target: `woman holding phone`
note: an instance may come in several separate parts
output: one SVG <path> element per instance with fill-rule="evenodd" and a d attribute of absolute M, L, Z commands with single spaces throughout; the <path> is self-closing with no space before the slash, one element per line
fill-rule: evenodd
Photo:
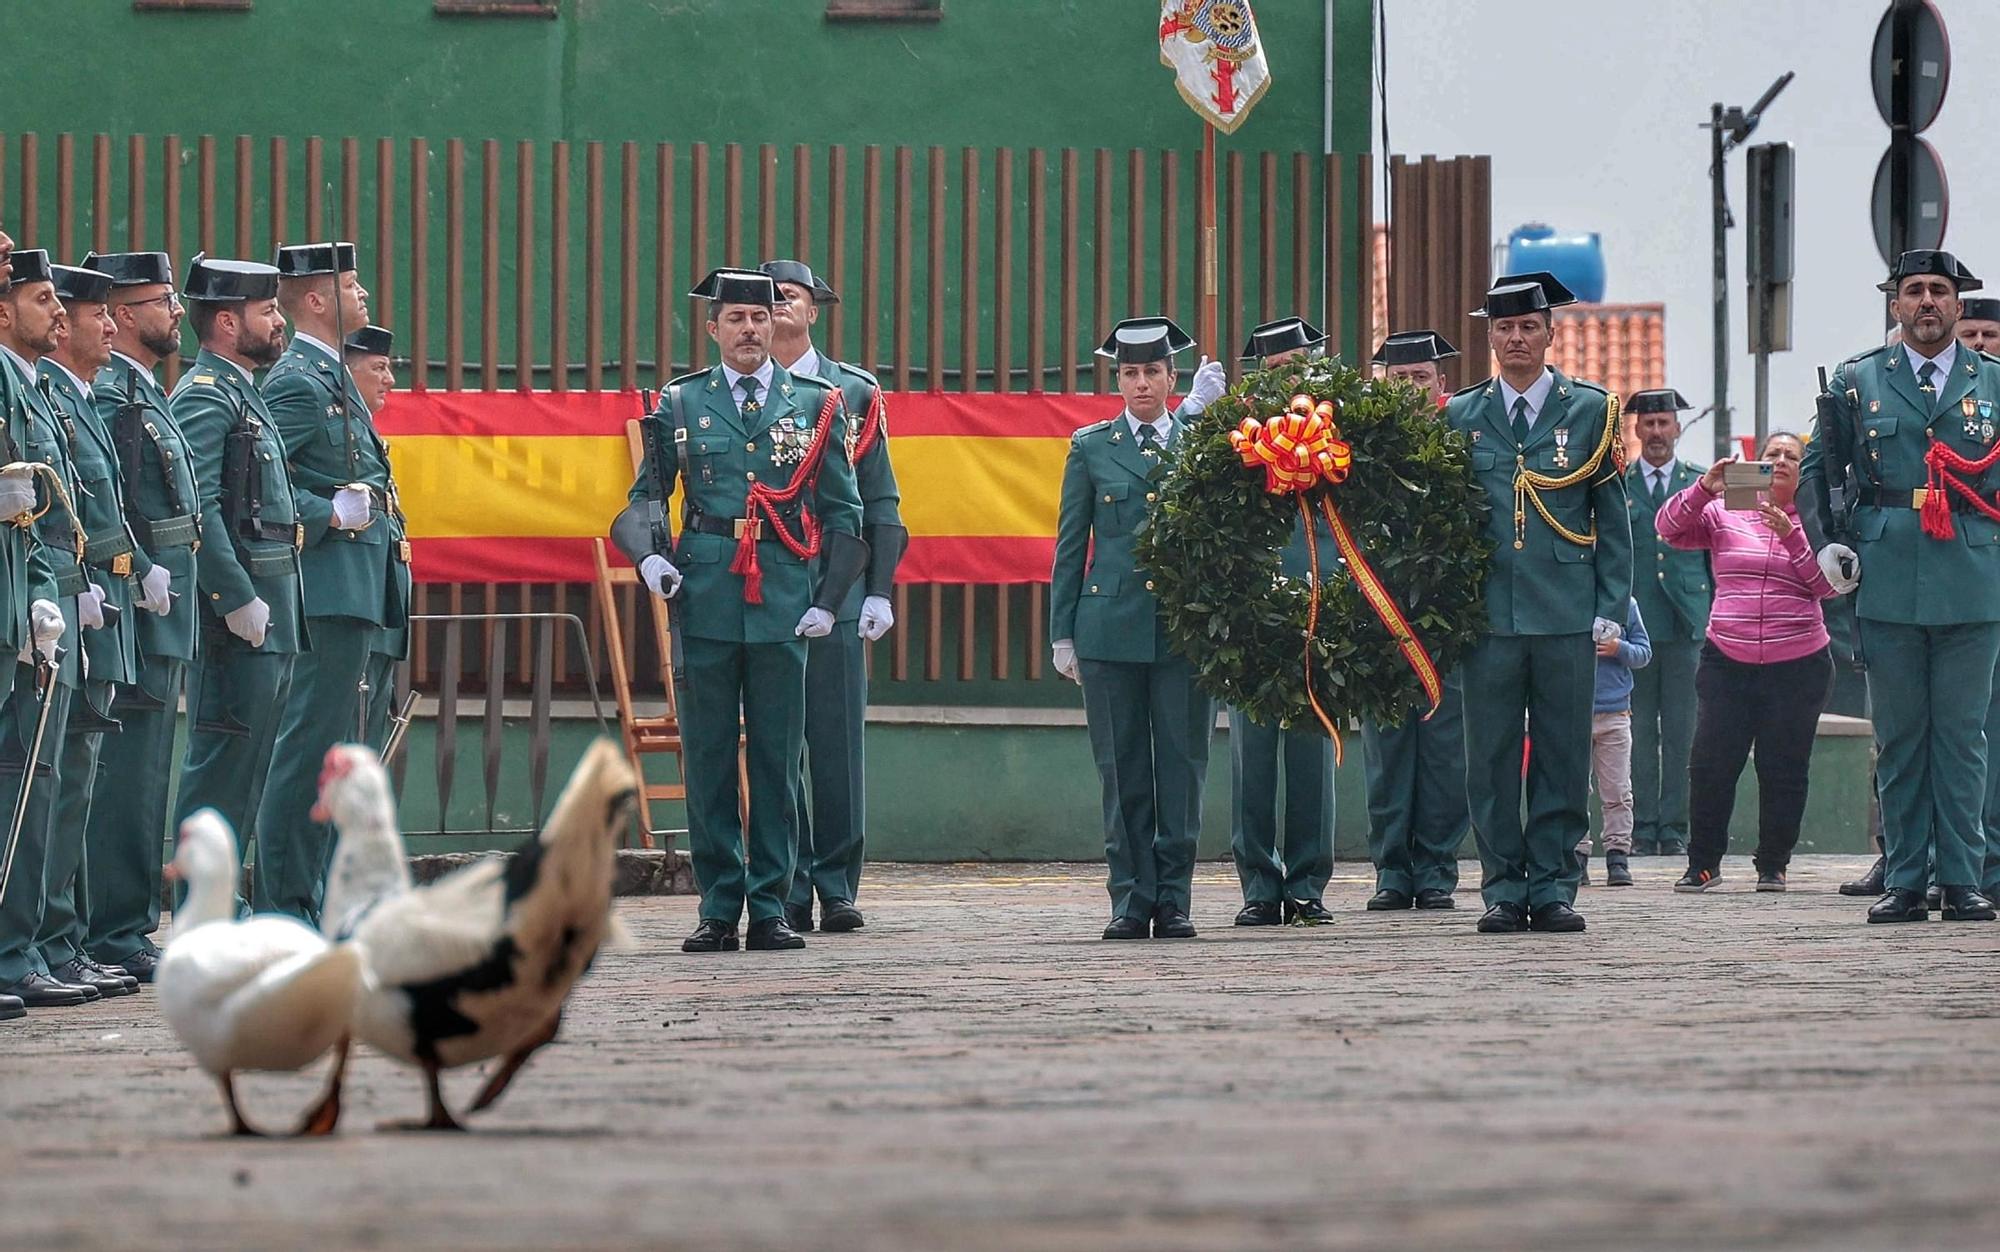
<path fill-rule="evenodd" d="M 1754 856 L 1758 891 L 1784 891 L 1788 861 L 1797 842 L 1807 795 L 1808 767 L 1819 716 L 1832 686 L 1833 668 L 1820 602 L 1837 594 L 1822 573 L 1799 525 L 1794 502 L 1804 450 L 1802 439 L 1790 433 L 1773 433 L 1765 442 L 1761 459 L 1770 465 L 1769 488 L 1750 508 L 1731 509 L 1723 494 L 1734 456 L 1718 461 L 1697 481 L 1667 501 L 1655 520 L 1658 536 L 1673 548 L 1709 551 L 1716 594 L 1696 677 L 1697 701 L 1695 737 L 1690 756 L 1690 837 L 1688 870 L 1674 886 L 1680 892 L 1704 892 L 1719 882 L 1738 779 L 1754 747 L 1759 790 L 1759 840 Z"/>

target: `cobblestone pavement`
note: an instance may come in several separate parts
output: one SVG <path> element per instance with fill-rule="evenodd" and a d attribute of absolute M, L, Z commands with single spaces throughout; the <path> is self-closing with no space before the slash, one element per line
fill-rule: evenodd
<path fill-rule="evenodd" d="M 376 1120 L 422 1112 L 417 1078 L 370 1054 L 353 1066 L 346 1122 L 334 1140 L 305 1143 L 224 1139 L 220 1100 L 159 1025 L 149 993 L 0 1025 L 0 1247 L 336 1247 L 1064 1248 L 1876 1248 L 2000 1245 L 2000 925 L 1871 926 L 1832 887 L 1866 862 L 1816 857 L 1795 866 L 1789 895 L 1752 895 L 1747 861 L 1729 861 L 1724 890 L 1691 899 L 1667 890 L 1678 866 L 1640 859 L 1635 890 L 1585 889 L 1586 936 L 1476 936 L 1473 892 L 1454 914 L 1364 914 L 1365 866 L 1344 865 L 1328 899 L 1340 922 L 1320 929 L 1233 930 L 1237 890 L 1227 866 L 1200 867 L 1193 942 L 1102 943 L 1101 869 L 1092 866 L 880 867 L 870 871 L 864 932 L 814 939 L 805 953 L 681 956 L 695 901 L 684 897 L 625 901 L 637 944 L 605 958 L 574 1000 L 562 1037 L 465 1137 L 373 1133 Z M 252 1076 L 244 1086 L 251 1117 L 282 1126 L 311 1099 L 311 1076 Z M 449 1090 L 463 1102 L 476 1080 L 459 1074 Z"/>

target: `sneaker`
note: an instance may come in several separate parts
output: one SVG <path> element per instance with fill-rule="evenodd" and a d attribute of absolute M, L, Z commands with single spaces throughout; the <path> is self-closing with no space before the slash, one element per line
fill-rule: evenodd
<path fill-rule="evenodd" d="M 1674 885 L 1673 890 L 1679 893 L 1699 893 L 1707 891 L 1722 880 L 1719 870 L 1698 869 L 1690 867 Z"/>
<path fill-rule="evenodd" d="M 1785 872 L 1779 871 L 1759 871 L 1756 878 L 1755 891 L 1760 892 L 1783 892 L 1787 889 Z"/>

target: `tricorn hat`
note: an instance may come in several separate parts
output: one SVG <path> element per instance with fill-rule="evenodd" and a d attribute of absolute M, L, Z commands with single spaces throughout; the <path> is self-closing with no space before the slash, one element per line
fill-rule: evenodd
<path fill-rule="evenodd" d="M 394 337 L 392 332 L 385 328 L 371 324 L 359 328 L 347 335 L 344 341 L 344 351 L 370 355 L 391 355 Z"/>
<path fill-rule="evenodd" d="M 839 304 L 839 296 L 832 288 L 816 275 L 812 269 L 803 262 L 790 259 L 780 259 L 763 263 L 758 269 L 777 283 L 792 284 L 808 289 L 811 293 L 815 304 Z"/>
<path fill-rule="evenodd" d="M 1309 348 L 1326 343 L 1326 335 L 1301 317 L 1291 317 L 1261 324 L 1253 328 L 1241 354 L 1242 359 L 1261 359 L 1291 350 Z"/>
<path fill-rule="evenodd" d="M 11 255 L 12 272 L 10 281 L 13 286 L 54 280 L 48 253 L 45 249 L 17 249 Z"/>
<path fill-rule="evenodd" d="M 1644 390 L 1634 393 L 1623 408 L 1626 413 L 1634 415 L 1659 412 L 1677 412 L 1692 409 L 1691 403 L 1676 390 L 1671 388 Z"/>
<path fill-rule="evenodd" d="M 1393 333 L 1387 337 L 1372 358 L 1372 364 L 1387 366 L 1408 365 L 1433 363 L 1459 356 L 1458 350 L 1436 331 L 1427 329 Z"/>
<path fill-rule="evenodd" d="M 83 267 L 108 274 L 116 287 L 174 283 L 174 276 L 171 259 L 167 253 L 158 251 L 100 254 L 94 251 L 86 254 L 81 263 Z"/>
<path fill-rule="evenodd" d="M 688 294 L 692 297 L 707 299 L 724 303 L 770 306 L 777 302 L 775 281 L 762 271 L 725 267 L 712 271 Z"/>
<path fill-rule="evenodd" d="M 1117 323 L 1095 354 L 1123 364 L 1170 360 L 1173 355 L 1192 346 L 1194 341 L 1170 319 L 1163 317 L 1127 318 Z"/>
<path fill-rule="evenodd" d="M 289 278 L 348 272 L 357 269 L 355 244 L 348 242 L 280 246 L 277 250 L 276 266 L 280 276 Z"/>
<path fill-rule="evenodd" d="M 1577 297 L 1552 274 L 1544 271 L 1500 276 L 1487 292 L 1483 306 L 1471 312 L 1470 316 L 1488 318 L 1514 317 L 1576 303 Z"/>
<path fill-rule="evenodd" d="M 1979 296 L 1962 299 L 1961 321 L 1974 320 L 2000 322 L 2000 298 Z"/>
<path fill-rule="evenodd" d="M 224 303 L 275 298 L 280 273 L 275 267 L 255 262 L 230 259 L 210 259 L 198 252 L 191 261 L 182 295 L 185 300 Z"/>
<path fill-rule="evenodd" d="M 1879 285 L 1879 290 L 1890 293 L 1897 292 L 1900 282 L 1912 276 L 1933 275 L 1951 279 L 1960 293 L 1981 290 L 1984 283 L 1974 275 L 1951 252 L 1935 249 L 1915 249 L 1902 253 L 1885 281 Z"/>
<path fill-rule="evenodd" d="M 52 267 L 57 296 L 64 301 L 103 303 L 107 301 L 113 286 L 111 275 L 93 269 L 61 265 Z"/>

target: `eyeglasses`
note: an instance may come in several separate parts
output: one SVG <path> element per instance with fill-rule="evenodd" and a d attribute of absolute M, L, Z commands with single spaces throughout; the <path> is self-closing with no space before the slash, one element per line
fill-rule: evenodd
<path fill-rule="evenodd" d="M 170 309 L 180 310 L 184 308 L 181 299 L 178 294 L 170 291 L 162 296 L 141 300 L 124 301 L 124 307 L 135 307 L 157 303 L 166 303 Z"/>

